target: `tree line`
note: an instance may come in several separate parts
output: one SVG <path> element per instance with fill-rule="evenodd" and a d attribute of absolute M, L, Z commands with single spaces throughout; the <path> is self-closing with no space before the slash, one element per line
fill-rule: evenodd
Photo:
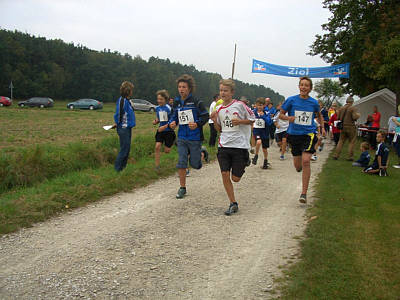
<path fill-rule="evenodd" d="M 197 87 L 196 95 L 207 104 L 211 102 L 213 96 L 219 89 L 220 74 L 197 70 L 193 65 L 185 65 L 165 59 L 150 57 L 147 61 L 138 56 L 133 57 L 129 54 L 123 54 L 105 49 L 101 51 L 92 50 L 80 44 L 66 43 L 60 39 L 50 40 L 25 33 L 0 29 L 0 95 L 9 95 L 9 85 L 12 80 L 14 87 L 14 97 L 20 99 L 36 96 L 44 96 L 56 99 L 65 99 L 92 98 L 107 102 L 115 101 L 119 94 L 119 87 L 122 81 L 127 80 L 131 81 L 135 84 L 134 97 L 155 101 L 155 92 L 160 89 L 167 89 L 173 96 L 177 93 L 175 79 L 186 72 L 195 78 Z M 236 97 L 244 96 L 253 101 L 258 97 L 270 97 L 273 102 L 277 103 L 284 100 L 283 96 L 269 88 L 262 85 L 249 84 L 236 80 Z"/>

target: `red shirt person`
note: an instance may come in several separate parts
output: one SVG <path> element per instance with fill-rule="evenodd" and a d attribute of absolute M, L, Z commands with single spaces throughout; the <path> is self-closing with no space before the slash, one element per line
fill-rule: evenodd
<path fill-rule="evenodd" d="M 380 124 L 381 114 L 378 110 L 377 106 L 375 105 L 373 109 L 374 111 L 374 113 L 372 115 L 373 121 L 372 126 L 375 130 L 375 128 L 378 129 L 380 128 Z"/>

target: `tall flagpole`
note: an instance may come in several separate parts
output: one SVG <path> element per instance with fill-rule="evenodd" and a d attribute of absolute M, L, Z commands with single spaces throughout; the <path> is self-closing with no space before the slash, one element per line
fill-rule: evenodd
<path fill-rule="evenodd" d="M 232 68 L 232 74 L 231 79 L 234 79 L 235 66 L 236 58 L 236 52 L 237 46 L 235 42 L 234 53 Z"/>

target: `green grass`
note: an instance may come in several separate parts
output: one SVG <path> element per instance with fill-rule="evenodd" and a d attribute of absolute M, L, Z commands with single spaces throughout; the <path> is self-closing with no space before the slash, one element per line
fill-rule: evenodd
<path fill-rule="evenodd" d="M 12 153 L 22 148 L 40 144 L 49 144 L 62 146 L 79 141 L 83 143 L 91 143 L 98 142 L 112 133 L 104 131 L 102 126 L 113 124 L 113 117 L 115 109 L 115 103 L 105 103 L 103 109 L 94 111 L 86 110 L 75 110 L 71 111 L 66 108 L 67 101 L 55 101 L 55 106 L 52 108 L 19 108 L 15 103 L 10 107 L 0 107 L 0 151 L 3 153 Z M 154 131 L 154 127 L 151 122 L 154 118 L 154 113 L 136 112 L 137 124 L 132 136 L 150 133 Z"/>
<path fill-rule="evenodd" d="M 318 181 L 316 195 L 318 199 L 313 208 L 309 212 L 309 216 L 319 216 L 309 224 L 306 233 L 306 238 L 302 243 L 302 260 L 284 273 L 290 278 L 284 281 L 282 291 L 284 299 L 399 299 L 400 287 L 400 170 L 389 167 L 389 177 L 374 176 L 361 173 L 361 168 L 352 167 L 350 162 L 342 160 L 336 161 L 329 159 L 325 165 Z M 389 164 L 397 163 L 397 158 L 392 151 Z"/>

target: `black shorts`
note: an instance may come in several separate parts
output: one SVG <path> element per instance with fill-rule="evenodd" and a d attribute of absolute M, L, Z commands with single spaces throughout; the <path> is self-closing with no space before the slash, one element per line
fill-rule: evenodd
<path fill-rule="evenodd" d="M 219 147 L 218 150 L 217 156 L 220 167 L 221 172 L 231 171 L 233 175 L 240 178 L 245 173 L 245 169 L 249 160 L 249 154 L 247 149 L 231 148 L 223 148 Z"/>
<path fill-rule="evenodd" d="M 287 138 L 288 136 L 287 131 L 283 131 L 283 132 L 276 133 L 275 138 L 277 142 L 281 142 L 283 138 Z"/>
<path fill-rule="evenodd" d="M 174 131 L 167 131 L 159 132 L 157 131 L 155 138 L 156 142 L 159 142 L 164 144 L 166 148 L 171 148 L 174 143 L 176 136 Z"/>
<path fill-rule="evenodd" d="M 265 149 L 269 148 L 270 145 L 269 138 L 262 138 L 259 136 L 255 135 L 254 137 L 256 141 L 261 140 L 262 144 L 262 148 Z"/>
<path fill-rule="evenodd" d="M 290 144 L 293 157 L 294 156 L 298 156 L 302 155 L 303 152 L 311 153 L 312 154 L 316 152 L 315 150 L 315 146 L 318 140 L 317 135 L 318 134 L 311 133 L 307 135 L 288 135 L 288 143 Z"/>

